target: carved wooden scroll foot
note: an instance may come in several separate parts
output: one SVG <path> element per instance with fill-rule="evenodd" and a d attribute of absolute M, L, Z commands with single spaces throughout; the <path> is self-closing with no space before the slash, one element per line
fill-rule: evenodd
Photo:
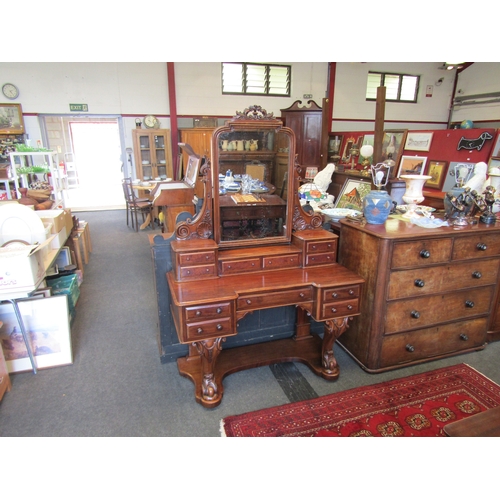
<path fill-rule="evenodd" d="M 334 355 L 333 348 L 334 343 L 339 336 L 348 328 L 349 317 L 334 319 L 325 321 L 323 342 L 322 345 L 322 368 L 325 375 L 332 376 L 339 374 L 339 367 Z"/>
<path fill-rule="evenodd" d="M 221 344 L 224 339 L 222 338 L 215 338 L 193 343 L 201 356 L 202 382 L 201 381 L 202 396 L 203 400 L 209 401 L 213 401 L 220 399 L 221 395 L 214 376 L 216 360 L 221 350 Z"/>

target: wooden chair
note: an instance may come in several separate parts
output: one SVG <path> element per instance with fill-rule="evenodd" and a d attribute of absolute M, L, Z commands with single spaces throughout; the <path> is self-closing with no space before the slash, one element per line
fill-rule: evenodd
<path fill-rule="evenodd" d="M 131 223 L 136 232 L 139 230 L 138 219 L 138 213 L 142 214 L 142 219 L 143 223 L 146 222 L 146 216 L 148 216 L 151 227 L 154 230 L 154 218 L 152 201 L 144 198 L 137 198 L 134 191 L 131 178 L 125 178 L 122 183 L 126 204 L 127 218 L 127 227 L 129 224 L 129 213 Z"/>

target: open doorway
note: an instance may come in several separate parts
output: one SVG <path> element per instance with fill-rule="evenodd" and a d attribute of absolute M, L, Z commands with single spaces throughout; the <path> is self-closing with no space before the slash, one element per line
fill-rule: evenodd
<path fill-rule="evenodd" d="M 45 122 L 48 138 L 49 147 L 59 153 L 59 162 L 65 162 L 67 173 L 67 189 L 65 193 L 65 206 L 75 211 L 118 209 L 124 209 L 125 205 L 121 181 L 124 176 L 124 167 L 123 160 L 119 118 L 111 117 L 45 116 Z M 54 134 L 55 129 L 60 133 Z"/>

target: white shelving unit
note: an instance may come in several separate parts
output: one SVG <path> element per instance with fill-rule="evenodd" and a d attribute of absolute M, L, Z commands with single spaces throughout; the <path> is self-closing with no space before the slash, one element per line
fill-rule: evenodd
<path fill-rule="evenodd" d="M 50 171 L 50 183 L 52 187 L 52 197 L 55 204 L 54 208 L 58 207 L 65 208 L 65 198 L 64 193 L 67 188 L 67 179 L 61 173 L 58 160 L 58 154 L 53 151 L 34 151 L 30 152 L 9 152 L 12 171 L 14 178 L 15 186 L 18 197 L 20 198 L 19 187 L 29 188 L 26 174 L 18 174 L 18 168 L 27 167 L 35 165 L 47 165 Z M 21 185 L 19 185 L 19 178 L 21 181 Z"/>

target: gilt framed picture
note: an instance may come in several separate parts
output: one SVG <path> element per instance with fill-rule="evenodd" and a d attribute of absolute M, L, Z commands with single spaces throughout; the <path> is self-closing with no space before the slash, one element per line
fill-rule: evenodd
<path fill-rule="evenodd" d="M 430 160 L 427 168 L 426 175 L 433 177 L 425 182 L 425 187 L 433 188 L 441 190 L 445 179 L 447 170 L 448 162 L 440 161 Z"/>
<path fill-rule="evenodd" d="M 424 175 L 424 169 L 427 159 L 426 157 L 418 156 L 409 156 L 403 155 L 401 159 L 397 177 L 399 177 L 402 175 Z"/>
<path fill-rule="evenodd" d="M 0 103 L 0 134 L 24 134 L 25 132 L 23 116 L 22 111 L 21 104 L 4 104 Z"/>
<path fill-rule="evenodd" d="M 19 301 L 18 305 L 34 357 L 36 369 L 72 364 L 73 361 L 69 321 L 68 300 L 66 295 L 55 295 L 35 299 Z M 0 309 L 0 320 L 3 324 L 0 330 L 0 339 L 9 373 L 33 370 L 21 329 L 12 304 L 1 304 Z"/>

